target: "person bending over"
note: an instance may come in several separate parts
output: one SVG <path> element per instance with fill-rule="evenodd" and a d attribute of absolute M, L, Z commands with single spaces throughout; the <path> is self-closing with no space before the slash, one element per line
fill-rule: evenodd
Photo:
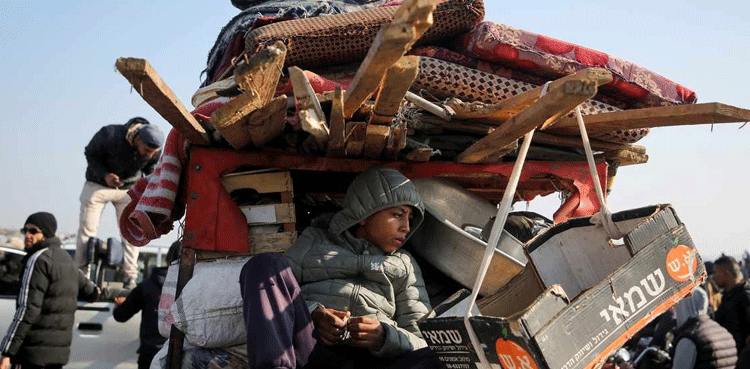
<path fill-rule="evenodd" d="M 143 118 L 136 117 L 123 124 L 115 124 L 102 127 L 91 139 L 84 151 L 88 166 L 85 175 L 86 181 L 80 196 L 81 202 L 75 259 L 84 274 L 89 275 L 89 260 L 86 260 L 87 253 L 86 246 L 90 237 L 96 236 L 104 207 L 111 202 L 115 208 L 118 223 L 123 211 L 130 201 L 127 191 L 133 186 L 138 179 L 151 173 L 160 155 L 164 137 L 160 129 Z M 131 289 L 135 287 L 138 274 L 138 248 L 126 242 L 124 246 L 124 262 L 118 273 L 117 278 L 125 283 L 126 288 Z"/>

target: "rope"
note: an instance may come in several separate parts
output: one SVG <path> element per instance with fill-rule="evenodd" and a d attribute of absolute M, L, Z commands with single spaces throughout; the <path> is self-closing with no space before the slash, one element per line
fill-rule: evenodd
<path fill-rule="evenodd" d="M 613 240 L 622 238 L 626 234 L 612 221 L 611 213 L 606 203 L 593 156 L 588 136 L 580 109 L 580 105 L 575 108 L 575 113 L 584 147 L 590 171 L 600 206 L 600 211 L 591 217 L 591 222 L 596 225 L 603 227 L 608 237 Z"/>
<path fill-rule="evenodd" d="M 472 315 L 472 311 L 479 293 L 479 290 L 483 282 L 506 222 L 508 214 L 512 205 L 517 186 L 519 182 L 523 165 L 532 140 L 535 129 L 533 129 L 525 134 L 509 179 L 495 218 L 479 270 L 470 296 L 468 297 L 469 301 L 463 320 L 471 343 L 479 359 L 478 368 L 490 369 L 491 365 L 485 355 L 482 345 L 469 320 Z M 539 96 L 540 98 L 546 94 L 550 81 L 543 86 Z"/>

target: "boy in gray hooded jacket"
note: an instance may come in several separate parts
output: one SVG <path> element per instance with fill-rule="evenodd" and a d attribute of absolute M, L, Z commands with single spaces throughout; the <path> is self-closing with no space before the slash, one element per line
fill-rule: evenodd
<path fill-rule="evenodd" d="M 419 268 L 413 258 L 400 248 L 423 220 L 424 209 L 420 196 L 411 182 L 396 170 L 385 168 L 372 168 L 357 176 L 347 190 L 345 208 L 332 216 L 328 225 L 307 227 L 285 255 L 271 254 L 256 255 L 244 266 L 240 278 L 248 336 L 248 358 L 252 368 L 335 367 L 375 368 L 382 367 L 437 367 L 438 362 L 427 346 L 417 326 L 417 320 L 430 311 L 429 300 Z"/>

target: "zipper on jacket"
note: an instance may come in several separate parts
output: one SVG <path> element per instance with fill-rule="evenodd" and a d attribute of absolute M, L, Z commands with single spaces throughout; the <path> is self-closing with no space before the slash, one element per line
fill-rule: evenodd
<path fill-rule="evenodd" d="M 354 279 L 357 281 L 354 285 L 350 301 L 350 305 L 349 310 L 352 316 L 356 316 L 356 303 L 361 286 L 361 277 Z M 365 259 L 363 255 L 357 255 L 357 274 L 358 276 L 363 273 L 364 263 Z"/>

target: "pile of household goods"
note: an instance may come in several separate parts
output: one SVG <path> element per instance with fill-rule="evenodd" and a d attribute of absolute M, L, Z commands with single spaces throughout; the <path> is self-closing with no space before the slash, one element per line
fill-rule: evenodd
<path fill-rule="evenodd" d="M 696 103 L 695 93 L 653 72 L 601 52 L 485 20 L 483 0 L 381 0 L 281 1 L 231 0 L 242 11 L 223 28 L 209 54 L 205 80 L 190 100 L 196 109 L 189 113 L 145 59 L 119 58 L 115 65 L 143 98 L 173 126 L 155 173 L 129 192 L 133 199 L 120 223 L 124 237 L 138 246 L 169 232 L 185 210 L 179 189 L 184 187 L 188 147 L 229 148 L 243 153 L 254 152 L 324 156 L 333 158 L 470 164 L 510 162 L 523 135 L 537 128 L 528 158 L 535 161 L 585 161 L 577 120 L 572 111 L 580 106 L 596 158 L 610 168 L 604 176 L 612 177 L 617 166 L 647 162 L 646 148 L 633 144 L 647 134 L 649 127 L 749 120 L 750 112 L 719 104 L 683 105 Z M 168 337 L 172 324 L 186 334 L 184 365 L 195 367 L 245 367 L 245 339 L 238 276 L 246 257 L 198 263 L 191 278 L 176 300 L 177 266 L 172 266 L 160 304 L 160 332 Z M 518 266 L 504 281 L 522 270 L 525 259 L 521 245 L 516 243 Z M 152 367 L 163 367 L 169 345 L 165 345 Z M 547 175 L 556 168 L 528 165 L 529 169 Z M 488 218 L 470 224 L 479 237 Z M 491 181 L 490 187 L 505 185 L 495 177 L 474 179 Z M 194 172 L 211 170 L 208 166 L 194 165 Z M 190 161 L 201 156 L 193 150 Z M 460 281 L 466 287 L 468 275 Z"/>
<path fill-rule="evenodd" d="M 632 144 L 648 133 L 648 127 L 676 124 L 663 118 L 667 112 L 658 109 L 674 105 L 696 103 L 695 93 L 651 71 L 604 53 L 497 23 L 483 21 L 484 5 L 481 0 L 410 0 L 402 4 L 384 1 L 340 2 L 279 1 L 250 6 L 234 2 L 243 11 L 224 27 L 209 55 L 205 83 L 191 98 L 195 109 L 190 116 L 174 97 L 158 102 L 158 96 L 172 93 L 143 59 L 120 58 L 116 66 L 148 101 L 194 145 L 230 146 L 235 149 L 274 148 L 287 152 L 358 158 L 419 161 L 438 160 L 465 163 L 500 162 L 507 153 L 510 157 L 524 133 L 539 126 L 544 128 L 534 139 L 529 160 L 578 160 L 582 158 L 576 120 L 570 111 L 580 103 L 583 116 L 599 116 L 588 126 L 594 150 L 613 165 L 646 162 L 645 148 Z M 646 109 L 637 121 L 624 110 Z"/>

